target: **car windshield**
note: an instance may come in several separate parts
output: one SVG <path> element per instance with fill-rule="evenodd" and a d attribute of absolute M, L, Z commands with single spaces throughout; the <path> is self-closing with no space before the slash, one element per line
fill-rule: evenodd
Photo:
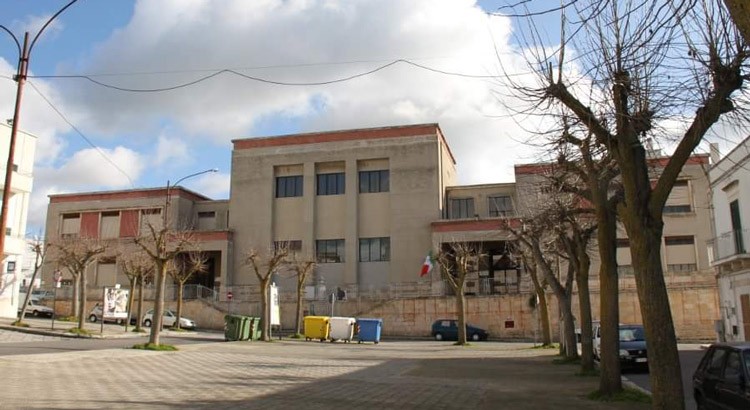
<path fill-rule="evenodd" d="M 619 327 L 619 340 L 623 342 L 636 341 L 644 341 L 645 339 L 643 327 L 635 326 L 633 327 Z"/>
<path fill-rule="evenodd" d="M 29 302 L 30 305 L 35 305 L 35 306 L 39 305 L 38 301 L 33 299 L 30 299 Z"/>

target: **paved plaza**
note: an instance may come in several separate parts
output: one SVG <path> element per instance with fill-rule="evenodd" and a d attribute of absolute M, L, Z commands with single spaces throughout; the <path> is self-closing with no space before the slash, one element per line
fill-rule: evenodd
<path fill-rule="evenodd" d="M 285 340 L 270 343 L 252 342 L 217 342 L 181 346 L 178 352 L 156 352 L 121 349 L 0 357 L 0 370 L 3 380 L 0 408 L 59 409 L 87 408 L 200 409 L 323 409 L 337 408 L 370 409 L 639 409 L 649 406 L 630 403 L 609 404 L 589 401 L 584 396 L 596 388 L 598 378 L 575 376 L 576 366 L 550 364 L 555 350 L 531 349 L 529 344 L 487 342 L 465 347 L 430 341 L 383 341 L 379 345 L 310 342 Z"/>

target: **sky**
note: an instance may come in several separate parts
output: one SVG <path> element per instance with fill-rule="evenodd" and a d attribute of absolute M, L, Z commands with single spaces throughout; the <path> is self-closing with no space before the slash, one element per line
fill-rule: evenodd
<path fill-rule="evenodd" d="M 38 136 L 32 196 L 28 219 L 29 231 L 43 229 L 49 194 L 163 186 L 189 174 L 216 167 L 219 171 L 187 180 L 180 184 L 215 199 L 229 198 L 231 140 L 294 133 L 424 123 L 439 123 L 456 158 L 460 184 L 512 182 L 514 164 L 539 160 L 539 154 L 525 144 L 525 127 L 510 117 L 494 74 L 526 70 L 517 40 L 518 22 L 508 17 L 487 15 L 509 2 L 494 0 L 252 0 L 122 0 L 110 1 L 80 0 L 55 19 L 40 36 L 31 53 L 30 74 L 21 109 L 20 128 Z M 6 0 L 0 22 L 20 39 L 27 30 L 33 35 L 67 0 Z M 10 36 L 0 32 L 0 114 L 12 119 L 16 83 L 11 80 L 19 54 Z M 209 77 L 194 84 L 158 92 L 126 92 L 112 87 L 143 91 L 174 87 Z M 48 77 L 83 75 L 101 84 L 78 77 Z M 555 23 L 556 15 L 541 17 Z M 548 6 L 547 0 L 530 4 Z"/>

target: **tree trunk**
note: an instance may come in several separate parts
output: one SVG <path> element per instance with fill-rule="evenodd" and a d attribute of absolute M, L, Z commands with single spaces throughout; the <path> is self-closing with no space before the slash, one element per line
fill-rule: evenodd
<path fill-rule="evenodd" d="M 298 335 L 302 333 L 302 291 L 304 284 L 304 280 L 298 278 L 297 284 L 296 307 L 295 333 L 295 335 Z"/>
<path fill-rule="evenodd" d="M 180 282 L 176 285 L 178 286 L 177 291 L 177 302 L 176 315 L 176 319 L 174 327 L 177 329 L 180 329 L 180 322 L 182 311 L 183 304 L 184 286 L 183 282 Z"/>
<path fill-rule="evenodd" d="M 137 308 L 136 325 L 136 332 L 140 332 L 142 329 L 143 307 L 144 301 L 144 278 L 140 277 L 138 282 L 139 294 L 138 304 Z"/>
<path fill-rule="evenodd" d="M 684 409 L 684 395 L 679 357 L 666 284 L 664 278 L 660 251 L 663 231 L 661 225 L 655 227 L 646 222 L 651 218 L 639 218 L 633 217 L 626 222 L 630 243 L 638 295 L 647 344 L 650 375 L 653 397 L 653 408 L 664 409 Z"/>
<path fill-rule="evenodd" d="M 594 201 L 597 218 L 597 236 L 600 264 L 599 280 L 600 284 L 600 344 L 599 348 L 600 372 L 599 393 L 605 396 L 611 396 L 622 391 L 622 385 L 619 355 L 619 288 L 617 272 L 616 235 L 616 218 L 612 211 L 607 208 L 606 200 L 602 199 L 599 203 Z"/>
<path fill-rule="evenodd" d="M 528 270 L 534 286 L 534 290 L 539 303 L 537 307 L 538 312 L 539 312 L 542 330 L 542 346 L 550 346 L 552 342 L 550 330 L 550 325 L 546 294 L 539 281 L 535 268 L 529 268 Z"/>
<path fill-rule="evenodd" d="M 261 305 L 261 341 L 270 341 L 270 314 L 269 297 L 270 275 L 260 281 Z"/>
<path fill-rule="evenodd" d="M 465 299 L 463 283 L 462 283 L 457 290 L 456 296 L 456 300 L 458 319 L 458 338 L 457 345 L 466 345 L 467 343 L 466 327 L 465 310 Z"/>
<path fill-rule="evenodd" d="M 160 334 L 163 322 L 164 304 L 164 298 L 166 278 L 167 274 L 166 270 L 167 266 L 165 262 L 160 261 L 156 263 L 156 280 L 155 278 L 156 290 L 152 320 L 152 324 L 149 340 L 149 344 L 160 345 Z"/>
<path fill-rule="evenodd" d="M 80 285 L 79 280 L 80 282 L 79 276 L 73 275 L 74 280 L 73 281 L 73 293 L 71 301 L 71 305 L 70 316 L 76 317 L 78 313 L 79 299 L 79 293 Z"/>
<path fill-rule="evenodd" d="M 81 289 L 80 294 L 80 301 L 78 309 L 78 329 L 82 329 L 83 331 L 86 317 L 86 313 L 85 311 L 86 307 L 87 295 L 87 276 L 85 268 L 84 270 L 80 275 L 80 284 Z"/>
<path fill-rule="evenodd" d="M 570 297 L 558 297 L 560 310 L 562 317 L 563 336 L 564 354 L 566 358 L 574 359 L 578 357 L 577 346 L 575 332 L 575 327 L 574 314 L 573 316 Z"/>
<path fill-rule="evenodd" d="M 133 276 L 128 278 L 129 279 L 130 291 L 128 301 L 128 316 L 126 319 L 126 325 L 125 323 L 126 329 L 130 322 L 134 303 L 135 295 L 135 287 L 138 280 L 138 276 Z"/>
<path fill-rule="evenodd" d="M 29 301 L 31 297 L 32 293 L 32 287 L 35 282 L 37 276 L 39 271 L 39 255 L 37 252 L 37 259 L 35 268 L 25 296 L 17 321 L 22 322 L 25 317 Z M 53 311 L 53 315 L 55 314 Z"/>
<path fill-rule="evenodd" d="M 580 318 L 581 340 L 581 368 L 582 372 L 594 372 L 593 346 L 592 319 L 589 285 L 589 278 L 590 260 L 585 248 L 582 244 L 578 244 L 577 248 L 579 269 L 576 276 L 578 291 Z"/>

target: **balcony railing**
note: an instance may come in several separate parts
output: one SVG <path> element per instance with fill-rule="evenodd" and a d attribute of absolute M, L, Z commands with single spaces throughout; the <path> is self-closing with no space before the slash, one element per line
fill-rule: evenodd
<path fill-rule="evenodd" d="M 708 241 L 709 258 L 712 263 L 737 255 L 748 254 L 747 238 L 750 238 L 750 229 L 744 229 L 727 232 Z"/>

